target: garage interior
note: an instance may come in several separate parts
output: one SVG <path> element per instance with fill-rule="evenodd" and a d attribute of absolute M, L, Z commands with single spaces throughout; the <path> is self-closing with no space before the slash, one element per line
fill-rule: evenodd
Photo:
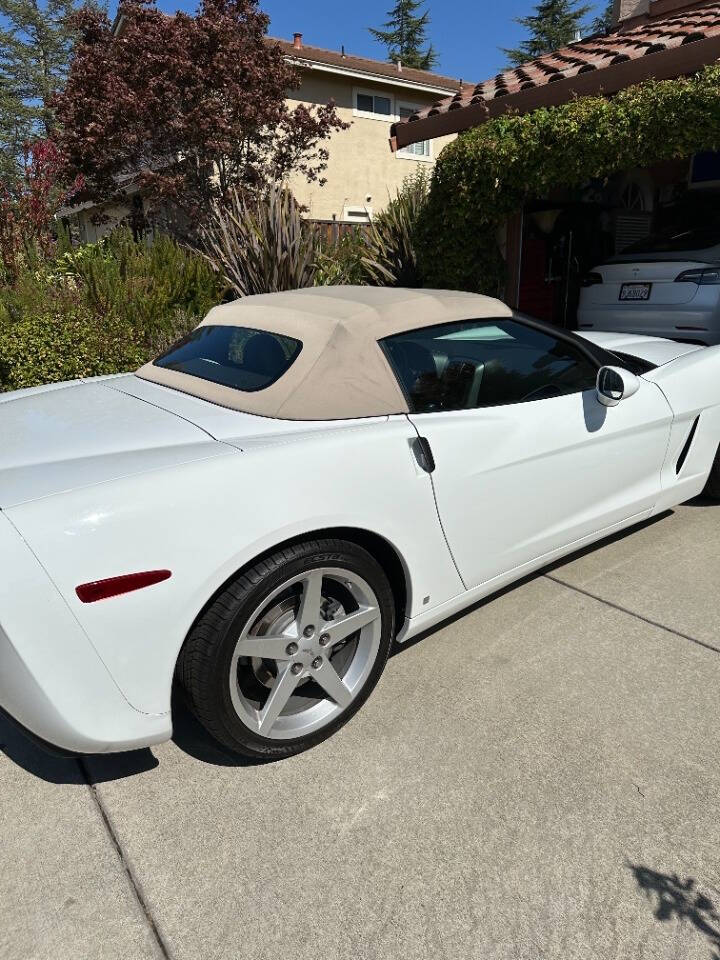
<path fill-rule="evenodd" d="M 615 176 L 606 181 L 591 181 L 577 191 L 558 191 L 554 196 L 527 204 L 521 215 L 521 245 L 519 250 L 517 307 L 522 311 L 562 327 L 575 329 L 581 289 L 593 267 L 616 255 L 632 249 L 654 234 L 675 233 L 717 227 L 720 243 L 720 154 L 707 152 L 644 169 L 635 169 Z"/>

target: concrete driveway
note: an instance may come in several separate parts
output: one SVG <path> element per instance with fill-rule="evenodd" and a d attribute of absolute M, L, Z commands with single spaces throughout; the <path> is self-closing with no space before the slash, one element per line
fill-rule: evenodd
<path fill-rule="evenodd" d="M 307 754 L 272 765 L 239 765 L 211 746 L 187 714 L 181 715 L 175 742 L 133 754 L 78 762 L 49 758 L 0 720 L 2 803 L 0 817 L 0 956 L 3 960 L 170 957 L 179 960 L 337 960 L 418 958 L 476 960 L 710 959 L 720 955 L 720 656 L 720 507 L 696 502 L 552 568 L 485 603 L 394 655 L 378 688 L 361 713 L 336 737 Z"/>

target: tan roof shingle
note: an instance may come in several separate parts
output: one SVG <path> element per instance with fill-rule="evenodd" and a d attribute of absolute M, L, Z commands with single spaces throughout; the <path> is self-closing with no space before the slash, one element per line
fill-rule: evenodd
<path fill-rule="evenodd" d="M 277 42 L 287 55 L 296 59 L 327 66 L 343 68 L 372 76 L 424 85 L 430 88 L 444 88 L 451 92 L 459 89 L 460 80 L 428 71 L 411 68 L 403 65 L 399 69 L 397 64 L 311 46 L 304 43 L 297 49 L 292 42 L 278 38 L 268 37 L 268 42 Z"/>

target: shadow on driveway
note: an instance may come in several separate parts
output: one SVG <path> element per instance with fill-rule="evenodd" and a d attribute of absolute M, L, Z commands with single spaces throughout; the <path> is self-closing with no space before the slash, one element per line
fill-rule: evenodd
<path fill-rule="evenodd" d="M 183 751 L 198 760 L 218 766 L 235 767 L 257 766 L 282 761 L 247 758 L 238 756 L 226 750 L 210 736 L 188 708 L 182 691 L 177 686 L 173 691 L 172 705 L 173 725 L 173 742 Z"/>
<path fill-rule="evenodd" d="M 712 950 L 711 960 L 720 960 L 720 916 L 711 899 L 697 889 L 695 878 L 682 879 L 676 874 L 664 874 L 644 866 L 627 863 L 628 867 L 632 872 L 639 887 L 655 906 L 654 917 L 663 923 L 676 917 L 680 922 L 688 922 L 706 937 Z"/>
<path fill-rule="evenodd" d="M 96 755 L 85 757 L 57 754 L 37 743 L 5 715 L 0 715 L 0 750 L 7 758 L 32 775 L 47 782 L 56 784 L 83 785 L 121 779 L 154 769 L 160 765 L 149 748 L 122 753 L 106 755 Z"/>
<path fill-rule="evenodd" d="M 718 500 L 700 495 L 693 499 L 684 503 L 683 506 L 698 507 L 706 508 L 711 507 L 720 507 L 720 500 Z"/>

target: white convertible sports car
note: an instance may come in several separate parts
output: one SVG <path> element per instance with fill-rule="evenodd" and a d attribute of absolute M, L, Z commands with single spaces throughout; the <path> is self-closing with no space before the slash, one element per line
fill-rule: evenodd
<path fill-rule="evenodd" d="M 176 677 L 201 723 L 228 749 L 251 756 L 282 757 L 314 745 L 347 721 L 369 695 L 382 673 L 393 639 L 402 642 L 559 556 L 702 493 L 720 496 L 720 349 L 617 334 L 572 335 L 515 314 L 497 300 L 464 293 L 341 287 L 259 296 L 215 308 L 196 330 L 138 373 L 25 390 L 0 396 L 0 705 L 37 738 L 76 753 L 125 750 L 161 742 L 172 735 L 171 688 Z"/>

